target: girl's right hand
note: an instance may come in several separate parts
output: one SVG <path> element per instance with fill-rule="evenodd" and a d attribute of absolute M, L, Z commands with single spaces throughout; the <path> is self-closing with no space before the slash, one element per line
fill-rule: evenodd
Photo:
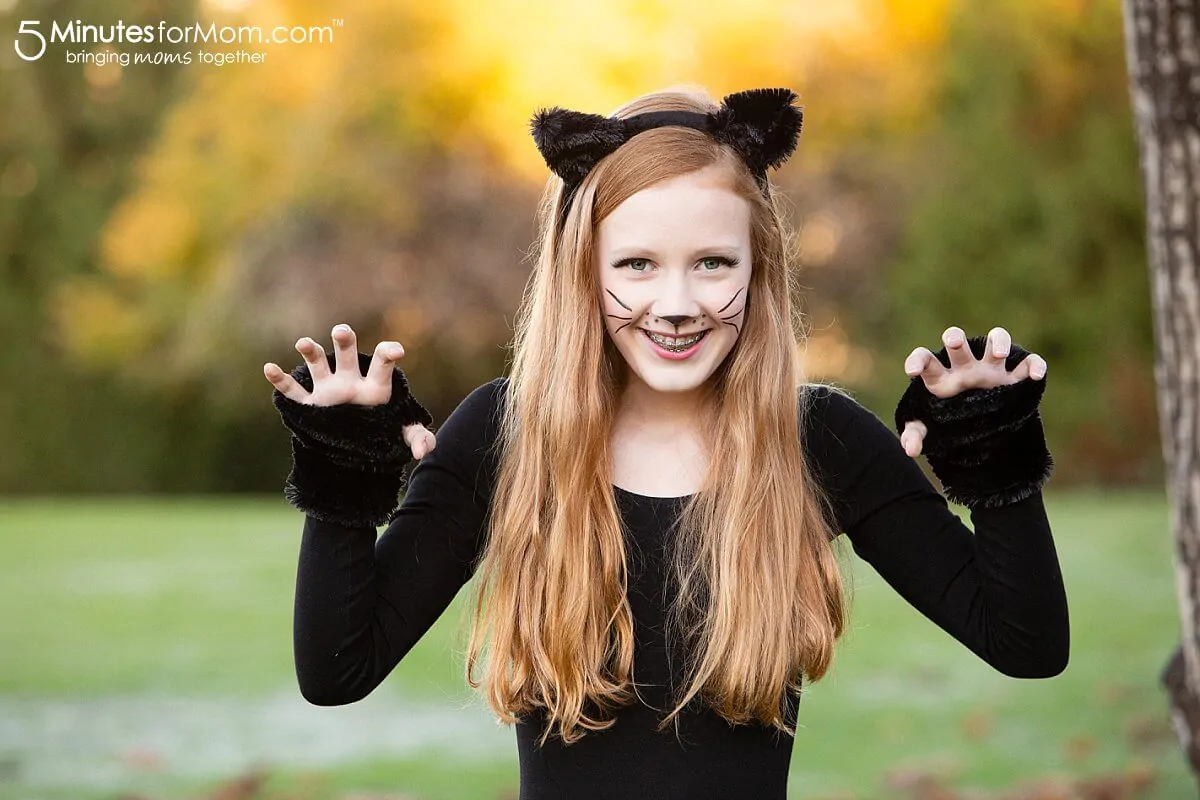
<path fill-rule="evenodd" d="M 349 325 L 341 324 L 333 328 L 332 334 L 335 350 L 336 371 L 330 372 L 327 356 L 321 345 L 308 337 L 303 337 L 294 345 L 305 361 L 313 380 L 313 390 L 309 392 L 276 364 L 269 362 L 264 365 L 264 376 L 278 391 L 290 400 L 307 405 L 328 406 L 347 404 L 370 406 L 386 404 L 391 396 L 393 370 L 397 361 L 405 354 L 399 342 L 385 341 L 377 345 L 366 376 L 360 374 L 356 335 Z M 436 447 L 436 439 L 433 433 L 419 423 L 403 427 L 403 435 L 415 459 L 419 459 Z"/>

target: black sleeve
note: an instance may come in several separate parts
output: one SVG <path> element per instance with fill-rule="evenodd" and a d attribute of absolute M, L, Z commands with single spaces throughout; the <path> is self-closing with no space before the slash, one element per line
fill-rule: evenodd
<path fill-rule="evenodd" d="M 373 526 L 352 527 L 306 514 L 299 556 L 294 613 L 294 656 L 300 691 L 307 700 L 318 705 L 342 705 L 360 700 L 378 686 L 445 610 L 473 573 L 482 544 L 496 466 L 492 449 L 497 437 L 498 405 L 506 379 L 499 378 L 472 390 L 436 432 L 436 447 L 412 467 L 405 496 L 377 542 Z"/>
<path fill-rule="evenodd" d="M 879 573 L 911 605 L 1001 673 L 1018 678 L 1052 677 L 1066 669 L 1069 651 L 1068 607 L 1061 572 L 1040 488 L 1017 501 L 997 507 L 978 506 L 969 510 L 974 533 L 950 510 L 946 499 L 931 483 L 915 460 L 905 453 L 896 434 L 877 416 L 843 392 L 820 386 L 813 394 L 809 432 L 816 470 L 822 475 L 840 522 L 856 553 Z"/>

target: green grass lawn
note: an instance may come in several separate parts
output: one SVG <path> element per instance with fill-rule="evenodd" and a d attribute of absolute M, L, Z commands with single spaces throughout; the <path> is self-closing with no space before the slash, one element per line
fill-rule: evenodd
<path fill-rule="evenodd" d="M 357 705 L 332 709 L 309 706 L 296 691 L 291 649 L 292 594 L 302 517 L 279 498 L 264 499 L 7 501 L 0 514 L 0 800 L 92 800 L 137 794 L 157 798 L 198 798 L 257 764 L 270 776 L 262 796 L 314 800 L 376 790 L 423 798 L 513 798 L 518 784 L 513 730 L 498 727 L 464 687 L 455 629 L 465 592 L 380 689 Z M 1047 776 L 1097 776 L 1141 768 L 1155 775 L 1150 799 L 1195 796 L 1169 728 L 1157 675 L 1179 634 L 1164 494 L 1050 493 L 1047 502 L 1066 579 L 1072 619 L 1072 657 L 1068 671 L 1053 680 L 1021 681 L 1001 676 L 907 605 L 863 561 L 852 561 L 857 589 L 851 633 L 844 639 L 831 675 L 810 687 L 802 703 L 788 796 L 797 798 L 868 798 L 901 796 L 885 785 L 915 770 L 944 775 L 955 787 L 996 789 Z"/>

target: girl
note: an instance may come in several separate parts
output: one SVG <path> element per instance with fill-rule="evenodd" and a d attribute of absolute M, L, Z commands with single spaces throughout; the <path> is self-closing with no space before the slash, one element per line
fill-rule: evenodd
<path fill-rule="evenodd" d="M 996 669 L 1015 678 L 1051 677 L 1065 669 L 1070 648 L 1066 597 L 1041 491 L 1053 467 L 1038 412 L 1046 362 L 1014 345 L 1003 327 L 969 341 L 958 327 L 947 328 L 940 353 L 916 347 L 905 366 L 912 380 L 896 411 L 897 436 L 843 390 L 803 381 L 796 356 L 799 326 L 786 237 L 766 170 L 783 163 L 795 147 L 802 115 L 786 88 L 733 93 L 717 103 L 701 92 L 669 91 L 645 95 L 606 117 L 554 108 L 534 116 L 533 135 L 554 176 L 538 210 L 540 250 L 518 318 L 511 372 L 474 389 L 437 431 L 396 364 L 404 348 L 385 341 L 368 357 L 347 325 L 333 329 L 333 355 L 307 337 L 296 344 L 306 363 L 287 375 L 273 363 L 265 366 L 275 404 L 292 434 L 293 466 L 284 494 L 305 516 L 296 589 L 295 658 L 302 695 L 319 706 L 355 702 L 372 691 L 425 633 L 471 576 L 478 576 L 465 675 L 502 721 L 516 724 L 522 798 L 784 798 L 802 682 L 826 675 L 848 614 L 835 545 L 840 534 L 912 605 Z M 924 451 L 943 487 L 943 497 L 913 460 Z M 974 532 L 950 511 L 946 496 L 970 507 Z M 398 508 L 405 465 L 417 458 Z"/>

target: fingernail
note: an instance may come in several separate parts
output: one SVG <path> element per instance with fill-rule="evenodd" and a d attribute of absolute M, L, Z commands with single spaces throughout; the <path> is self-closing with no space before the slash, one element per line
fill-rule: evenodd
<path fill-rule="evenodd" d="M 342 324 L 338 324 L 335 329 L 342 332 L 349 332 L 349 326 Z"/>

